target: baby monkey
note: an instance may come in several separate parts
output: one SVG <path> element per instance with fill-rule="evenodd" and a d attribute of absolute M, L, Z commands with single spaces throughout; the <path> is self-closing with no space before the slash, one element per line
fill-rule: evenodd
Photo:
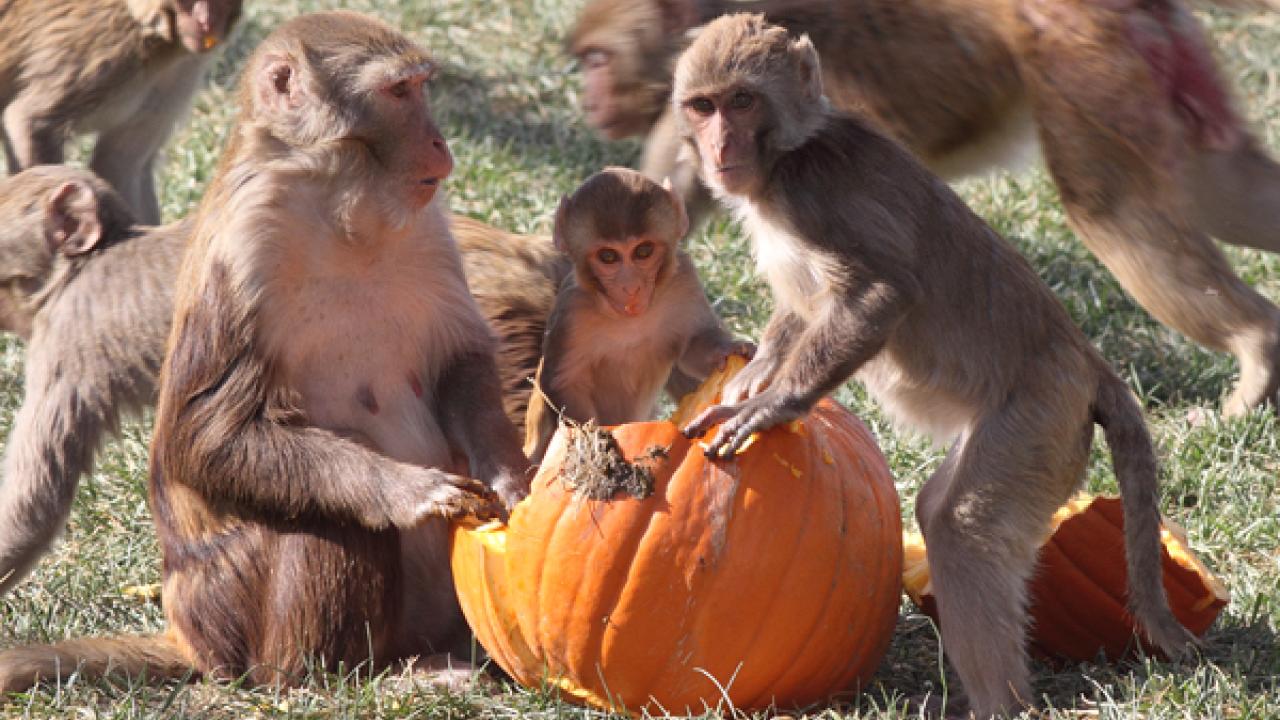
<path fill-rule="evenodd" d="M 755 346 L 735 339 L 725 330 L 709 304 L 690 258 L 678 246 L 690 226 L 682 200 L 667 188 L 630 169 L 609 167 L 587 179 L 573 194 L 562 198 L 554 222 L 554 244 L 573 262 L 573 272 L 563 281 L 548 321 L 538 382 L 548 404 L 568 419 L 613 424 L 650 419 L 664 384 L 674 394 L 693 389 L 692 381 L 702 381 L 732 353 L 751 355 Z M 539 408 L 528 413 L 525 449 L 535 463 L 540 461 L 557 426 L 556 415 Z"/>

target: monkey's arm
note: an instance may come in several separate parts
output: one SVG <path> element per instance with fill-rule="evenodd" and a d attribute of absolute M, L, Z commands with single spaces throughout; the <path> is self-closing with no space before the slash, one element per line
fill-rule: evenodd
<path fill-rule="evenodd" d="M 767 389 L 737 405 L 719 405 L 708 409 L 685 428 L 686 437 L 699 437 L 717 423 L 723 423 L 705 452 L 710 456 L 732 456 L 753 433 L 802 416 L 822 397 L 829 393 L 881 350 L 893 330 L 920 293 L 918 282 L 905 272 L 864 276 L 855 269 L 852 276 L 876 278 L 857 285 L 828 307 L 819 321 L 805 328 L 778 369 Z"/>
<path fill-rule="evenodd" d="M 750 360 L 755 352 L 755 344 L 746 340 L 740 340 L 725 330 L 715 317 L 711 315 L 709 324 L 704 324 L 702 328 L 691 337 L 676 365 L 675 371 L 702 382 L 714 371 L 723 368 L 729 355 L 738 354 Z M 710 306 L 706 312 L 711 313 Z"/>
<path fill-rule="evenodd" d="M 38 363 L 47 361 L 38 336 L 29 351 L 26 395 L 14 421 L 4 453 L 4 481 L 0 486 L 0 595 L 8 591 L 30 572 L 64 527 L 80 476 L 89 468 L 105 434 L 114 431 L 118 423 L 118 403 L 110 395 L 110 385 L 101 378 L 61 378 L 38 370 Z"/>
<path fill-rule="evenodd" d="M 583 422 L 596 416 L 590 378 L 564 378 L 566 359 L 573 350 L 569 346 L 574 315 L 590 311 L 577 305 L 578 292 L 570 277 L 560 291 L 548 322 L 543 347 L 543 356 L 539 368 L 534 392 L 542 395 L 543 408 L 527 425 L 525 449 L 533 463 L 540 463 L 552 436 L 558 427 L 561 414 L 570 419 Z"/>
<path fill-rule="evenodd" d="M 751 357 L 751 361 L 727 384 L 722 394 L 722 403 L 728 405 L 735 404 L 759 393 L 767 386 L 785 358 L 788 351 L 804 331 L 804 322 L 793 312 L 779 306 L 770 319 L 765 329 L 759 346 Z"/>
<path fill-rule="evenodd" d="M 411 527 L 431 515 L 493 514 L 492 493 L 483 483 L 436 469 L 399 462 L 327 430 L 308 426 L 284 389 L 270 387 L 268 368 L 249 343 L 252 326 L 238 317 L 218 317 L 231 303 L 216 290 L 207 290 L 203 299 L 175 317 L 176 328 L 162 380 L 151 462 L 153 482 L 183 483 L 215 503 L 235 507 L 253 507 L 277 516 L 321 515 L 359 523 L 369 528 Z"/>
<path fill-rule="evenodd" d="M 484 352 L 463 354 L 444 370 L 438 383 L 438 406 L 444 432 L 452 446 L 467 456 L 471 475 L 484 481 L 495 490 L 508 510 L 529 493 L 528 474 L 529 462 L 522 450 L 517 431 L 503 411 L 500 380 L 493 354 Z"/>

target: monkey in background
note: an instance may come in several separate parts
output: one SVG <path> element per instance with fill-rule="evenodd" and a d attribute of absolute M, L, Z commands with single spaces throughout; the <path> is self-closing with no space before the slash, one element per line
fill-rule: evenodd
<path fill-rule="evenodd" d="M 187 111 L 214 49 L 226 40 L 241 12 L 242 0 L 12 0 L 0 4 L 0 109 L 4 109 L 1 137 L 10 174 L 37 164 L 62 163 L 64 145 L 71 134 L 97 133 L 89 166 L 118 191 L 136 216 L 151 226 L 161 221 L 153 174 L 154 160 L 182 114 Z"/>
<path fill-rule="evenodd" d="M 0 652 L 0 689 L 14 691 L 78 665 L 89 677 L 115 669 L 163 677 L 188 668 L 213 678 L 245 677 L 251 684 L 298 682 L 312 657 L 329 669 L 368 662 L 375 669 L 412 656 L 433 656 L 418 667 L 437 668 L 444 653 L 466 651 L 469 633 L 456 602 L 447 561 L 448 517 L 492 514 L 524 497 L 529 483 L 517 433 L 502 411 L 492 334 L 469 294 L 438 189 L 454 164 L 428 108 L 424 88 L 435 67 L 427 55 L 398 30 L 354 12 L 332 12 L 296 17 L 273 32 L 251 57 L 242 76 L 238 118 L 227 149 L 191 225 L 160 384 L 151 460 L 151 505 L 162 550 L 167 632 L 147 637 L 77 640 Z M 430 679 L 449 683 L 458 670 L 433 672 Z M 460 466 L 479 481 L 450 472 Z"/>
<path fill-rule="evenodd" d="M 777 304 L 755 357 L 726 387 L 721 401 L 686 426 L 689 438 L 714 431 L 706 453 L 729 458 L 753 433 L 796 418 L 854 374 L 895 420 L 954 444 L 919 494 L 915 512 L 927 543 L 944 647 L 979 718 L 1017 711 L 1033 704 L 1026 650 L 1026 585 L 1052 515 L 1076 490 L 1087 466 L 1094 424 L 1102 425 L 1122 492 L 1130 610 L 1144 632 L 1160 650 L 1174 657 L 1195 640 L 1172 615 L 1162 585 L 1156 457 L 1139 406 L 1127 387 L 1072 323 L 1064 308 L 1021 256 L 903 148 L 862 120 L 829 109 L 815 45 L 754 14 L 735 14 L 711 21 L 677 62 L 673 102 L 686 151 L 712 193 L 738 216 L 749 231 L 758 269 L 769 283 Z"/>
<path fill-rule="evenodd" d="M 652 178 L 672 177 L 694 216 L 711 205 L 688 163 L 677 161 L 680 139 L 669 103 L 673 59 L 688 42 L 687 31 L 727 12 L 760 12 L 795 35 L 807 34 L 821 53 L 824 88 L 835 108 L 864 115 L 946 178 L 954 178 L 1020 158 L 1038 139 L 1074 230 L 1124 287 L 1155 318 L 1203 346 L 1237 357 L 1240 379 L 1222 405 L 1224 416 L 1238 415 L 1265 403 L 1276 403 L 1280 387 L 1280 308 L 1239 279 L 1213 240 L 1280 253 L 1280 167 L 1241 121 L 1195 16 L 1178 0 L 1096 2 L 1092 0 L 843 0 L 589 0 L 566 43 L 583 67 L 583 106 L 588 122 L 609 138 L 648 133 L 639 168 Z M 1260 3 L 1218 2 L 1229 7 Z"/>
<path fill-rule="evenodd" d="M 701 382 L 732 353 L 750 354 L 755 348 L 727 334 L 707 299 L 690 258 L 678 247 L 690 224 L 679 196 L 639 173 L 625 168 L 609 167 L 587 179 L 576 191 L 560 200 L 554 227 L 555 246 L 571 260 L 574 272 L 563 280 L 547 325 L 537 384 L 553 412 L 531 410 L 526 425 L 525 451 L 534 463 L 540 462 L 557 426 L 557 412 L 574 421 L 594 420 L 605 425 L 652 419 L 660 391 L 669 384 L 674 371 L 681 378 Z"/>
<path fill-rule="evenodd" d="M 0 595 L 11 589 L 27 575 L 65 525 L 79 477 L 89 470 L 102 441 L 118 432 L 121 416 L 151 405 L 172 317 L 174 277 L 190 229 L 183 222 L 156 228 L 136 226 L 131 211 L 106 182 L 87 171 L 55 165 L 34 167 L 0 181 L 0 331 L 13 332 L 26 341 L 25 396 L 6 443 L 0 487 Z"/>

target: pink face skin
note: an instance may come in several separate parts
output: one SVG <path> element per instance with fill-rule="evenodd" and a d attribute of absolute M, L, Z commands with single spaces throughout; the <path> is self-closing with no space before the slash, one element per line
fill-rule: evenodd
<path fill-rule="evenodd" d="M 409 202 L 415 208 L 425 207 L 433 198 L 442 181 L 449 176 L 453 168 L 453 159 L 447 144 L 431 116 L 426 96 L 426 84 L 430 77 L 430 71 L 424 71 L 401 77 L 377 89 L 377 107 L 380 117 L 386 118 L 384 136 L 395 139 L 386 155 L 390 155 L 399 167 L 392 169 L 404 172 L 408 177 L 410 195 Z"/>
<path fill-rule="evenodd" d="M 240 0 L 177 0 L 175 17 L 178 35 L 184 47 L 191 53 L 202 53 L 210 50 L 223 42 L 229 32 L 232 18 L 238 13 L 241 4 Z"/>
<path fill-rule="evenodd" d="M 642 236 L 615 241 L 598 241 L 587 261 L 609 307 L 618 314 L 625 317 L 639 317 L 647 311 L 651 302 L 658 274 L 664 263 L 665 245 Z"/>
<path fill-rule="evenodd" d="M 730 195 L 749 197 L 759 184 L 759 162 L 755 140 L 756 132 L 761 123 L 761 104 L 753 92 L 744 88 L 731 88 L 721 93 L 695 96 L 682 103 L 682 110 L 689 125 L 693 128 L 705 179 Z"/>

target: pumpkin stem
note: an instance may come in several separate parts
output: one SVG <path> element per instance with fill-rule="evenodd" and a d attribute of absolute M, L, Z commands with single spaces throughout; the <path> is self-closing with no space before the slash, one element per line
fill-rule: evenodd
<path fill-rule="evenodd" d="M 595 500 L 609 500 L 620 490 L 642 500 L 654 493 L 653 464 L 667 457 L 669 448 L 655 445 L 633 462 L 627 460 L 612 433 L 591 421 L 581 424 L 567 423 L 563 430 L 568 433 L 568 447 L 563 465 L 558 475 L 562 483 L 579 497 Z"/>

